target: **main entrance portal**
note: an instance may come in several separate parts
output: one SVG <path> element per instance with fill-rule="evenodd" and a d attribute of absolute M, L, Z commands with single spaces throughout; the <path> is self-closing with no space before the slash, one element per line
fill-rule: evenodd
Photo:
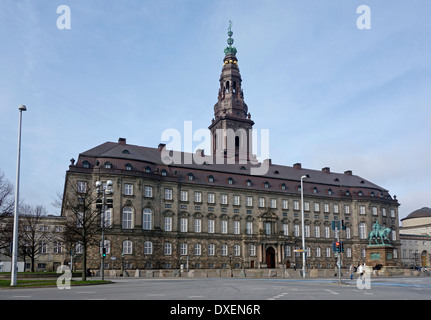
<path fill-rule="evenodd" d="M 275 249 L 272 247 L 268 247 L 266 251 L 266 258 L 267 268 L 275 268 Z"/>

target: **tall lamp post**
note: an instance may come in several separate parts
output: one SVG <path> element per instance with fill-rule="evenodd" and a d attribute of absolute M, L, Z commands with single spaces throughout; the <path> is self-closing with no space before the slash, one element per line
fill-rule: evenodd
<path fill-rule="evenodd" d="M 301 177 L 301 207 L 302 227 L 302 252 L 303 262 L 302 266 L 303 278 L 305 278 L 305 268 L 306 262 L 305 235 L 304 216 L 304 212 L 303 187 L 303 180 L 307 178 L 308 176 L 309 175 L 304 175 L 302 176 Z"/>
<path fill-rule="evenodd" d="M 112 195 L 113 191 L 112 187 L 113 183 L 111 180 L 108 180 L 106 184 L 106 189 L 103 188 L 103 185 L 101 181 L 97 181 L 95 185 L 97 189 L 96 190 L 99 197 L 101 193 L 102 194 L 101 205 L 97 204 L 101 210 L 102 232 L 102 245 L 101 243 L 102 251 L 101 274 L 101 279 L 104 280 L 104 260 L 106 252 L 105 245 L 105 238 L 104 234 L 105 224 L 105 212 L 107 207 L 106 202 L 106 195 Z"/>
<path fill-rule="evenodd" d="M 18 265 L 17 267 L 18 244 L 18 217 L 19 195 L 19 188 L 20 166 L 21 140 L 22 111 L 27 111 L 26 106 L 20 104 L 19 109 L 19 118 L 18 141 L 17 161 L 16 182 L 15 196 L 14 215 L 13 240 L 12 259 L 11 282 L 11 286 L 16 286 L 17 282 L 17 273 Z"/>

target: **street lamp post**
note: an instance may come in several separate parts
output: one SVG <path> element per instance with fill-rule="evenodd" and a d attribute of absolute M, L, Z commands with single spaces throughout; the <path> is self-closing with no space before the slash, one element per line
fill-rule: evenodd
<path fill-rule="evenodd" d="M 303 190 L 303 180 L 307 178 L 309 176 L 305 175 L 303 176 L 301 176 L 301 207 L 302 227 L 302 250 L 303 264 L 302 266 L 303 278 L 305 278 L 305 268 L 306 260 L 305 241 L 305 235 L 304 216 L 304 209 Z"/>
<path fill-rule="evenodd" d="M 111 180 L 108 180 L 106 184 L 106 190 L 103 189 L 103 185 L 101 181 L 97 181 L 95 185 L 97 189 L 96 189 L 98 196 L 102 193 L 102 202 L 100 208 L 101 209 L 102 233 L 101 245 L 102 249 L 101 273 L 101 279 L 104 280 L 104 261 L 106 249 L 105 248 L 105 237 L 104 232 L 105 226 L 105 222 L 106 200 L 106 195 L 112 195 L 113 191 L 112 187 L 113 183 Z"/>
<path fill-rule="evenodd" d="M 27 111 L 26 106 L 20 104 L 19 109 L 19 117 L 18 140 L 17 162 L 16 181 L 15 197 L 14 214 L 13 239 L 13 241 L 11 275 L 11 286 L 16 286 L 17 282 L 17 273 L 18 265 L 17 267 L 18 245 L 18 217 L 19 195 L 19 188 L 20 166 L 21 140 L 22 111 Z"/>

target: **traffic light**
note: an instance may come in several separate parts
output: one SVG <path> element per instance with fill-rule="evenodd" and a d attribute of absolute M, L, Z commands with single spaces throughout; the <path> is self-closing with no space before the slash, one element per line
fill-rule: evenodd
<path fill-rule="evenodd" d="M 106 248 L 102 248 L 102 255 L 104 259 L 106 256 Z"/>
<path fill-rule="evenodd" d="M 96 199 L 96 208 L 98 209 L 102 209 L 102 199 L 98 199 L 100 198 Z"/>
<path fill-rule="evenodd" d="M 107 208 L 113 208 L 113 199 L 111 198 L 107 198 L 106 200 L 106 204 Z"/>
<path fill-rule="evenodd" d="M 334 251 L 339 252 L 340 252 L 341 248 L 341 246 L 340 242 L 336 241 L 338 242 L 335 242 L 335 248 L 336 250 Z"/>

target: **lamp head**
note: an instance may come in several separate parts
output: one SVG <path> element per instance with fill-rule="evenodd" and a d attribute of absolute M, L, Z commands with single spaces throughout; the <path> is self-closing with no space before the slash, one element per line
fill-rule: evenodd
<path fill-rule="evenodd" d="M 113 184 L 112 180 L 108 180 L 107 182 L 107 186 L 112 186 Z"/>
<path fill-rule="evenodd" d="M 20 111 L 26 111 L 27 110 L 25 105 L 20 105 L 19 108 Z"/>

